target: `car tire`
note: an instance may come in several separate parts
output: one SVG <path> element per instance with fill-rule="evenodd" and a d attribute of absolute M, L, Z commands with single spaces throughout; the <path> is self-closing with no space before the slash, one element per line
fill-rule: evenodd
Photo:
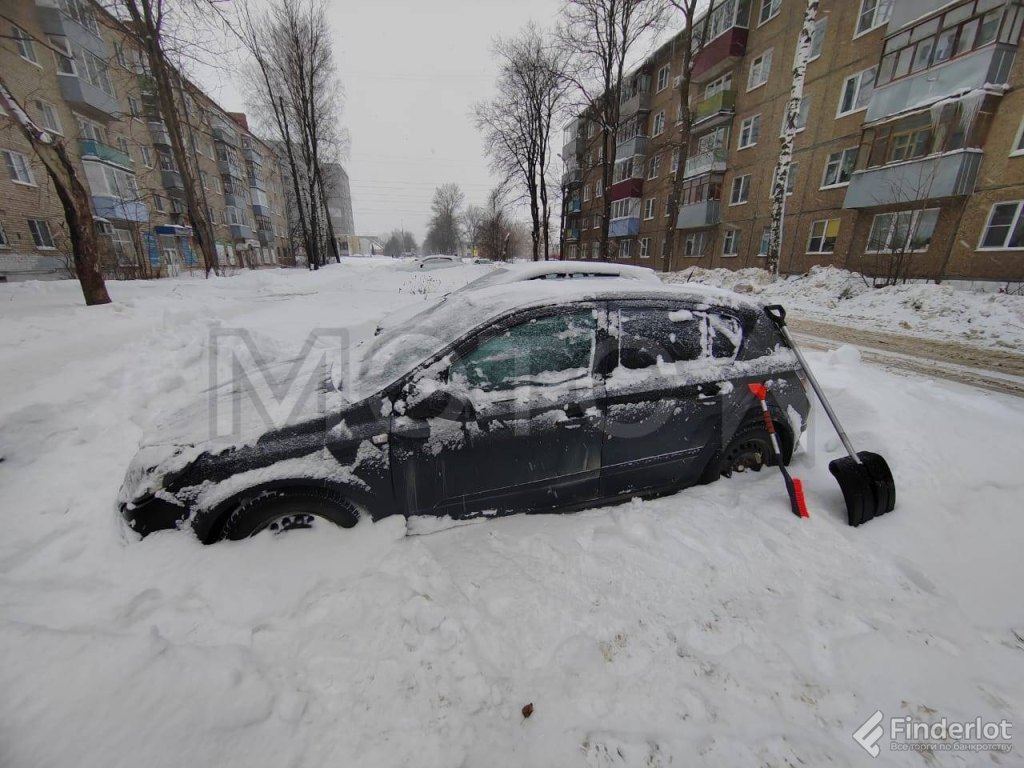
<path fill-rule="evenodd" d="M 703 483 L 713 482 L 721 477 L 730 477 L 734 472 L 759 471 L 764 467 L 776 465 L 772 449 L 770 437 L 762 422 L 750 422 L 740 426 L 730 441 L 710 462 L 702 478 Z"/>
<path fill-rule="evenodd" d="M 314 528 L 318 520 L 344 528 L 351 528 L 358 523 L 360 516 L 359 510 L 339 494 L 329 489 L 312 487 L 267 491 L 242 501 L 229 516 L 223 527 L 221 540 L 239 540 L 251 537 L 265 530 L 277 533 L 292 530 Z"/>

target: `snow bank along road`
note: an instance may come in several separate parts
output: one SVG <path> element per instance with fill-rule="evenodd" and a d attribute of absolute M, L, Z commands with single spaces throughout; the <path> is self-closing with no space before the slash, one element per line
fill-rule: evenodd
<path fill-rule="evenodd" d="M 660 499 L 565 516 L 520 516 L 410 536 L 402 518 L 335 531 L 201 547 L 187 532 L 165 532 L 134 542 L 119 525 L 112 502 L 144 427 L 203 392 L 208 379 L 209 329 L 215 323 L 248 329 L 269 357 L 294 355 L 312 327 L 343 326 L 364 337 L 385 310 L 406 307 L 478 275 L 482 266 L 411 275 L 368 259 L 332 266 L 317 274 L 294 271 L 248 273 L 226 279 L 111 284 L 114 306 L 86 309 L 73 283 L 0 285 L 0 720 L 0 765 L 17 767 L 258 766 L 950 766 L 1023 764 L 1021 746 L 1006 756 L 936 751 L 928 756 L 888 750 L 872 761 L 850 735 L 877 708 L 888 716 L 1024 722 L 1024 620 L 1020 451 L 1024 400 L 921 376 L 897 376 L 862 361 L 853 347 L 808 353 L 857 445 L 884 453 L 895 473 L 899 494 L 897 511 L 856 530 L 845 526 L 841 496 L 826 468 L 841 446 L 816 415 L 791 470 L 806 483 L 811 520 L 793 518 L 777 472 L 753 474 Z"/>

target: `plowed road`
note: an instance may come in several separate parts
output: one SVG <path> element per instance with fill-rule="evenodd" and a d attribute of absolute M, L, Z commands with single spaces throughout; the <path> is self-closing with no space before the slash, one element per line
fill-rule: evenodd
<path fill-rule="evenodd" d="M 789 322 L 790 329 L 797 342 L 808 347 L 820 349 L 831 349 L 841 344 L 851 344 L 859 348 L 864 360 L 881 365 L 895 371 L 938 377 L 999 392 L 1024 397 L 1024 353 L 978 347 L 962 344 L 846 327 L 812 320 L 795 318 L 791 314 Z"/>

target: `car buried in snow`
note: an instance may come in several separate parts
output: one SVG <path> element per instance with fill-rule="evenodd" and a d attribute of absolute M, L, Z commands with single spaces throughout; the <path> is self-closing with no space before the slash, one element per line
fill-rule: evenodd
<path fill-rule="evenodd" d="M 760 406 L 745 384 L 768 382 L 769 404 L 787 463 L 805 426 L 809 405 L 796 360 L 763 308 L 739 295 L 708 287 L 655 285 L 644 281 L 604 278 L 526 281 L 452 293 L 413 318 L 371 339 L 340 387 L 329 374 L 319 378 L 319 398 L 281 424 L 266 427 L 257 419 L 227 442 L 199 439 L 188 431 L 202 420 L 182 416 L 144 445 L 129 468 L 119 498 L 122 516 L 141 536 L 162 529 L 191 527 L 203 542 L 333 524 L 349 527 L 362 517 L 432 515 L 462 519 L 489 515 L 570 510 L 667 493 L 773 463 Z M 246 399 L 245 386 L 228 387 L 196 410 L 227 404 L 237 409 Z"/>

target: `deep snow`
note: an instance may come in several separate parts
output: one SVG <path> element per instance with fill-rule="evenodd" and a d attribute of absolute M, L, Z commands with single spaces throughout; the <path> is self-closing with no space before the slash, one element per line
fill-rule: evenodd
<path fill-rule="evenodd" d="M 73 282 L 0 285 L 0 515 L 0 766 L 557 766 L 1021 765 L 1020 750 L 997 758 L 938 751 L 929 758 L 887 750 L 873 762 L 849 736 L 871 714 L 1023 721 L 1024 622 L 1020 451 L 1024 401 L 952 384 L 900 376 L 863 364 L 853 348 L 808 355 L 858 447 L 883 452 L 897 476 L 898 509 L 856 530 L 844 525 L 841 496 L 826 468 L 842 447 L 817 412 L 791 471 L 804 480 L 811 520 L 794 518 L 777 472 L 754 474 L 652 501 L 564 516 L 519 516 L 447 528 L 432 521 L 387 520 L 354 529 L 202 546 L 186 533 L 166 532 L 135 542 L 117 521 L 113 500 L 144 430 L 206 388 L 210 324 L 247 328 L 269 358 L 288 359 L 313 327 L 342 326 L 367 337 L 384 311 L 407 307 L 483 274 L 487 267 L 461 267 L 412 276 L 383 261 L 352 260 L 319 272 L 267 271 L 208 281 L 192 279 L 110 284 L 114 305 L 86 309 Z M 903 311 L 895 299 L 876 312 L 898 323 Z"/>

